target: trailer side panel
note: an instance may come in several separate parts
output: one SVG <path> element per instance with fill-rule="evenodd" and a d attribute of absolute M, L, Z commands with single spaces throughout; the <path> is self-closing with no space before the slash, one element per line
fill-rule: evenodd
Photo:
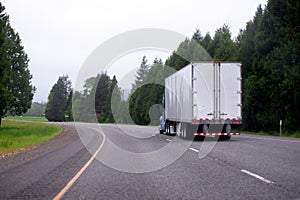
<path fill-rule="evenodd" d="M 166 119 L 174 121 L 188 122 L 192 122 L 192 83 L 192 68 L 190 64 L 170 76 L 165 80 L 165 115 Z"/>

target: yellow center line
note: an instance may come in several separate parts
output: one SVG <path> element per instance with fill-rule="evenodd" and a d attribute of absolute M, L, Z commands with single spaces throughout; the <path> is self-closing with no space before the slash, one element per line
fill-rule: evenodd
<path fill-rule="evenodd" d="M 60 200 L 62 197 L 71 187 L 77 180 L 81 175 L 88 167 L 93 161 L 102 148 L 104 144 L 106 138 L 104 133 L 103 132 L 99 132 L 102 134 L 103 138 L 101 145 L 99 147 L 93 155 L 89 160 L 80 170 L 65 186 L 53 199 L 54 200 Z M 96 130 L 98 132 L 99 130 L 92 128 L 88 127 L 88 128 Z"/>

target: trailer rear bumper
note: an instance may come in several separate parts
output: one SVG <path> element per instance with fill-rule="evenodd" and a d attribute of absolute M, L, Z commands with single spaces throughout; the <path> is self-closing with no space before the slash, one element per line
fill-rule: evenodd
<path fill-rule="evenodd" d="M 205 119 L 201 118 L 199 120 L 195 120 L 195 118 L 192 122 L 192 124 L 196 124 L 194 125 L 201 124 L 228 124 L 241 125 L 242 123 L 242 122 L 241 118 L 230 118 L 217 120 L 206 118 Z"/>
<path fill-rule="evenodd" d="M 194 133 L 194 136 L 227 136 L 236 135 L 240 135 L 240 133 Z"/>

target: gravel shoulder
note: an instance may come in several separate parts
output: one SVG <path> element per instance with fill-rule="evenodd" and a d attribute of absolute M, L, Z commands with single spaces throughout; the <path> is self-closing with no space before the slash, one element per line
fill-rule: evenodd
<path fill-rule="evenodd" d="M 0 172 L 5 170 L 19 165 L 37 157 L 44 154 L 55 150 L 63 146 L 68 143 L 78 139 L 78 135 L 75 127 L 71 125 L 65 125 L 62 132 L 53 138 L 43 143 L 36 146 L 26 148 L 25 150 L 22 150 L 8 154 L 0 155 Z"/>

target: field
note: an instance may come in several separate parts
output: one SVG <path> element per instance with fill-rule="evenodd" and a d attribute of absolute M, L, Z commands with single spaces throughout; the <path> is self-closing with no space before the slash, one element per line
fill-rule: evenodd
<path fill-rule="evenodd" d="M 48 120 L 44 117 L 38 117 L 22 116 L 9 116 L 4 119 L 16 120 L 29 121 L 47 122 Z"/>
<path fill-rule="evenodd" d="M 57 126 L 49 124 L 46 124 L 39 122 L 16 121 L 4 119 L 2 121 L 2 125 L 0 129 L 0 153 L 9 153 L 18 150 L 23 150 L 29 147 L 34 146 L 48 140 L 52 138 L 58 134 L 62 131 L 62 127 Z"/>

